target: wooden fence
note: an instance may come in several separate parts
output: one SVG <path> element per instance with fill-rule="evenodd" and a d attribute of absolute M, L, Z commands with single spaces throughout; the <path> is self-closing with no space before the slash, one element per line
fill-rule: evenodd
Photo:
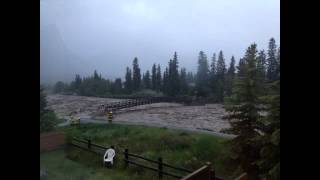
<path fill-rule="evenodd" d="M 126 168 L 127 166 L 128 168 L 129 164 L 137 166 L 146 169 L 154 171 L 158 173 L 158 177 L 161 178 L 165 175 L 179 179 L 180 179 L 185 175 L 179 175 L 182 174 L 186 174 L 194 172 L 192 171 L 184 168 L 178 167 L 173 166 L 163 162 L 161 157 L 158 158 L 158 160 L 154 160 L 146 158 L 136 154 L 131 153 L 130 154 L 128 149 L 125 149 L 123 152 L 122 151 Z M 87 151 L 100 155 L 104 155 L 102 154 L 110 147 L 106 147 L 96 144 L 92 143 L 91 140 L 84 140 L 76 138 L 73 138 L 72 142 L 70 143 L 71 145 L 81 149 Z M 136 160 L 142 160 L 148 162 L 154 166 L 148 166 L 140 163 Z M 169 168 L 171 169 L 179 172 L 179 174 L 175 174 L 171 172 L 164 171 L 164 168 Z"/>
<path fill-rule="evenodd" d="M 128 149 L 124 149 L 123 154 L 125 165 L 127 168 L 130 164 L 141 168 L 146 169 L 157 172 L 159 179 L 162 179 L 164 175 L 178 179 L 185 180 L 223 180 L 222 178 L 215 176 L 215 172 L 212 168 L 212 164 L 209 162 L 205 165 L 198 169 L 194 171 L 187 169 L 173 166 L 163 162 L 163 160 L 160 156 L 157 160 L 153 160 L 136 154 L 130 153 Z M 70 144 L 74 146 L 83 150 L 91 152 L 99 155 L 103 155 L 108 148 L 112 147 L 106 147 L 96 144 L 92 143 L 89 139 L 84 140 L 75 138 L 73 140 Z M 237 178 L 234 180 L 246 180 L 247 176 L 245 172 Z M 170 169 L 180 173 L 179 174 L 166 171 L 163 169 Z M 141 160 L 153 165 L 149 166 L 141 163 Z M 184 173 L 186 175 L 180 175 Z"/>
<path fill-rule="evenodd" d="M 179 179 L 180 179 L 184 176 L 182 175 L 164 171 L 164 168 L 168 168 L 172 169 L 181 173 L 192 173 L 192 171 L 184 168 L 177 167 L 164 163 L 161 157 L 159 157 L 157 161 L 155 160 L 149 159 L 135 154 L 129 153 L 129 149 L 125 149 L 124 153 L 125 159 L 125 163 L 127 167 L 130 164 L 143 168 L 154 171 L 158 173 L 158 177 L 161 179 L 163 176 L 164 175 Z M 154 165 L 152 166 L 147 166 L 142 164 L 135 161 L 133 161 L 138 159 L 143 160 L 152 164 Z M 153 166 L 156 165 L 156 167 Z"/>

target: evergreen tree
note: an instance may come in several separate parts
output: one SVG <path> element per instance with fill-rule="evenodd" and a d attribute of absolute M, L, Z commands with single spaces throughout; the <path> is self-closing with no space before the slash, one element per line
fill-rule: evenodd
<path fill-rule="evenodd" d="M 237 82 L 235 92 L 236 98 L 231 101 L 232 105 L 227 108 L 228 115 L 224 117 L 229 120 L 231 127 L 227 130 L 237 136 L 230 141 L 232 155 L 231 156 L 235 162 L 239 162 L 241 167 L 248 175 L 248 180 L 254 180 L 258 179 L 259 170 L 257 164 L 255 163 L 259 158 L 259 148 L 256 142 L 256 138 L 257 138 L 259 134 L 256 130 L 260 116 L 258 107 L 257 84 L 256 80 L 257 70 L 256 68 L 257 54 L 256 44 L 253 44 L 248 47 L 244 59 L 244 74 L 237 77 Z"/>
<path fill-rule="evenodd" d="M 188 86 L 186 76 L 187 76 L 186 71 L 186 69 L 185 68 L 181 68 L 180 76 L 179 80 L 180 78 L 180 94 L 187 94 L 188 90 Z"/>
<path fill-rule="evenodd" d="M 226 93 L 227 96 L 231 96 L 232 92 L 233 85 L 235 76 L 235 60 L 234 56 L 232 56 L 229 68 L 228 67 L 227 73 L 225 85 Z"/>
<path fill-rule="evenodd" d="M 269 42 L 268 56 L 267 60 L 268 64 L 267 73 L 267 77 L 269 81 L 273 81 L 277 79 L 277 71 L 278 67 L 277 58 L 277 48 L 276 43 L 274 38 L 271 38 Z"/>
<path fill-rule="evenodd" d="M 196 82 L 195 81 L 195 80 L 194 76 L 192 72 L 188 72 L 187 75 L 186 79 L 188 84 Z"/>
<path fill-rule="evenodd" d="M 168 94 L 169 88 L 168 90 L 169 82 L 168 84 L 169 78 L 169 71 L 167 66 L 166 68 L 163 75 L 163 88 L 162 88 L 164 93 L 167 94 Z"/>
<path fill-rule="evenodd" d="M 266 56 L 263 50 L 259 52 L 257 59 L 257 77 L 256 77 L 258 81 L 257 82 L 259 91 L 259 95 L 264 95 L 265 93 L 265 88 L 264 90 L 265 85 L 266 75 Z"/>
<path fill-rule="evenodd" d="M 131 92 L 132 94 L 132 73 L 130 68 L 128 66 L 126 69 L 125 81 L 124 85 L 126 93 L 130 94 Z"/>
<path fill-rule="evenodd" d="M 224 98 L 225 88 L 225 79 L 226 69 L 224 56 L 222 51 L 220 51 L 219 54 L 217 63 L 216 68 L 216 91 L 217 101 L 222 102 Z"/>
<path fill-rule="evenodd" d="M 262 80 L 260 81 L 264 81 L 266 77 L 266 56 L 264 52 L 264 50 L 261 50 L 258 55 L 257 62 L 257 68 L 258 74 L 258 78 Z"/>
<path fill-rule="evenodd" d="M 260 153 L 261 159 L 257 162 L 260 168 L 261 174 L 263 178 L 275 180 L 280 179 L 280 80 L 279 80 L 269 85 L 270 89 L 268 95 L 263 98 L 263 102 L 267 105 L 265 111 L 267 112 L 267 116 L 261 118 L 261 123 L 258 129 L 262 132 L 260 138 L 257 140 L 262 143 L 262 147 Z"/>
<path fill-rule="evenodd" d="M 94 78 L 95 80 L 99 80 L 101 76 L 100 74 L 100 77 L 95 69 L 94 71 Z"/>
<path fill-rule="evenodd" d="M 167 89 L 168 87 L 168 95 L 172 96 L 176 96 L 180 91 L 179 75 L 178 68 L 178 62 L 177 53 L 175 52 L 172 61 L 170 58 L 169 65 L 168 83 Z"/>
<path fill-rule="evenodd" d="M 157 84 L 156 85 L 157 77 L 157 73 L 156 64 L 153 64 L 152 69 L 152 76 L 151 74 L 152 84 L 151 82 L 152 86 L 151 85 L 152 88 L 150 89 L 156 90 Z"/>
<path fill-rule="evenodd" d="M 138 62 L 138 58 L 136 56 L 133 61 L 133 84 L 132 82 L 133 86 L 133 90 L 136 91 L 140 89 L 141 83 L 141 77 L 140 70 Z"/>
<path fill-rule="evenodd" d="M 113 88 L 115 89 L 113 89 L 115 94 L 121 94 L 122 92 L 122 83 L 121 78 L 117 78 L 114 83 L 114 84 Z"/>
<path fill-rule="evenodd" d="M 242 58 L 240 58 L 237 68 L 237 76 L 240 77 L 244 76 L 245 72 L 245 60 Z"/>
<path fill-rule="evenodd" d="M 155 87 L 158 93 L 161 89 L 161 85 L 162 87 L 161 81 L 162 77 L 161 79 L 161 68 L 159 63 L 158 66 L 156 70 L 156 86 Z"/>
<path fill-rule="evenodd" d="M 207 58 L 204 52 L 202 51 L 199 52 L 198 61 L 198 68 L 196 82 L 196 88 L 199 96 L 205 96 L 207 95 L 209 91 L 208 89 L 209 83 L 208 85 L 209 75 L 209 70 Z"/>
<path fill-rule="evenodd" d="M 64 86 L 66 86 L 65 83 L 64 83 L 60 81 L 59 81 L 55 84 L 54 89 L 54 93 L 61 93 L 65 91 L 66 87 Z"/>
<path fill-rule="evenodd" d="M 144 76 L 144 83 L 143 81 L 144 85 L 144 88 L 149 89 L 151 88 L 150 74 L 149 70 L 147 70 L 145 75 Z"/>
<path fill-rule="evenodd" d="M 215 89 L 216 85 L 216 62 L 217 64 L 216 59 L 216 55 L 214 52 L 212 59 L 210 67 L 212 68 L 210 68 L 209 79 L 209 84 L 211 89 L 214 95 L 216 92 L 216 87 Z"/>

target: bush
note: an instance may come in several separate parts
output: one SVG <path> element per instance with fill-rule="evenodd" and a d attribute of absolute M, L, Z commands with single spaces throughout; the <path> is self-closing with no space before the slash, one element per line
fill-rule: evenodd
<path fill-rule="evenodd" d="M 50 111 L 46 112 L 48 113 L 43 114 L 40 118 L 40 132 L 47 132 L 53 130 L 56 125 L 57 125 L 58 121 L 58 119 L 54 112 Z"/>

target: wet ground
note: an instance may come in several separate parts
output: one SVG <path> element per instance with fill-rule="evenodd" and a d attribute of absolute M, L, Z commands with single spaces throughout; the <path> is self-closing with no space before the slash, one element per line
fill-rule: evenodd
<path fill-rule="evenodd" d="M 185 106 L 181 104 L 173 103 L 153 103 L 155 104 L 143 105 L 121 110 L 114 114 L 113 122 L 117 123 L 142 124 L 154 126 L 169 127 L 182 129 L 199 130 L 213 132 L 220 132 L 222 129 L 230 127 L 228 121 L 221 118 L 225 115 L 225 110 L 221 104 L 209 104 L 201 106 Z M 125 101 L 122 99 L 98 98 L 92 97 L 75 96 L 65 95 L 48 95 L 48 106 L 57 113 L 59 117 L 66 117 L 72 112 L 76 112 L 77 116 L 87 121 L 94 120 L 108 123 L 107 122 L 107 117 L 99 113 L 98 106 L 102 104 L 106 104 L 112 102 Z"/>

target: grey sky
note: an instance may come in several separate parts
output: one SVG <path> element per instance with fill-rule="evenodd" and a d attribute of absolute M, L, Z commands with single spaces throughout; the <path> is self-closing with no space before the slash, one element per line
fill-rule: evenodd
<path fill-rule="evenodd" d="M 237 60 L 244 55 L 245 50 L 251 43 L 256 42 L 259 49 L 266 49 L 268 41 L 271 37 L 275 38 L 278 45 L 280 44 L 280 0 L 163 0 L 159 1 L 153 0 L 118 0 L 114 1 L 108 0 L 40 0 L 41 46 L 41 77 L 41 81 L 70 80 L 75 73 L 87 75 L 97 69 L 105 77 L 112 78 L 124 76 L 126 66 L 131 66 L 133 58 L 137 55 L 142 71 L 150 69 L 153 63 L 160 63 L 163 69 L 176 50 L 178 54 L 180 67 L 185 67 L 189 70 L 195 71 L 197 64 L 197 57 L 200 50 L 204 51 L 210 60 L 213 53 L 222 49 L 228 64 L 232 54 Z M 67 54 L 56 57 L 56 53 Z M 60 46 L 57 51 L 53 50 L 56 46 Z M 50 39 L 51 34 L 55 37 Z"/>

